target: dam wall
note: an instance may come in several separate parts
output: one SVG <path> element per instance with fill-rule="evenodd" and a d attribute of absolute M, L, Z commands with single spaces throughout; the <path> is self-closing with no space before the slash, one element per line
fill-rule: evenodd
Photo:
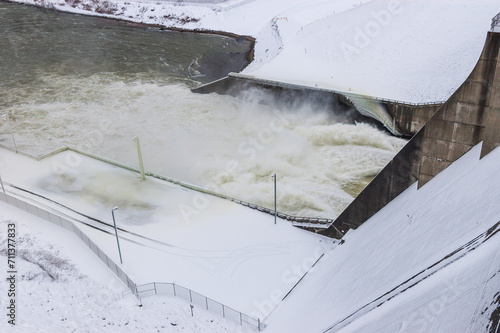
<path fill-rule="evenodd" d="M 414 136 L 443 104 L 443 102 L 438 102 L 418 104 L 413 104 L 394 101 L 385 101 L 384 106 L 387 108 L 388 112 L 394 120 L 397 130 L 405 136 Z"/>
<path fill-rule="evenodd" d="M 231 73 L 226 77 L 192 90 L 197 93 L 215 93 L 237 96 L 250 89 L 255 88 L 267 90 L 279 99 L 286 100 L 297 98 L 317 98 L 323 103 L 336 103 L 345 107 L 354 107 L 363 115 L 368 116 L 383 124 L 386 129 L 395 134 L 412 138 L 407 144 L 340 215 L 329 227 L 318 232 L 331 237 L 338 238 L 349 229 L 357 228 L 416 181 L 419 189 L 477 144 L 483 141 L 481 158 L 500 145 L 500 64 L 499 60 L 500 34 L 496 24 L 487 35 L 482 53 L 469 77 L 446 102 L 416 104 L 353 94 L 346 92 L 304 86 L 261 79 L 245 75 Z M 377 112 L 383 116 L 377 118 Z"/>
<path fill-rule="evenodd" d="M 341 214 L 334 222 L 331 227 L 321 233 L 331 237 L 336 237 L 337 229 L 346 231 L 350 228 L 357 228 L 412 184 L 418 181 L 418 189 L 424 185 L 477 144 L 483 141 L 481 158 L 500 145 L 500 34 L 492 31 L 488 33 L 482 53 L 474 69 L 466 80 L 459 88 L 430 118 L 427 122 L 408 143 Z M 432 112 L 432 105 L 428 109 L 422 108 L 422 119 Z"/>

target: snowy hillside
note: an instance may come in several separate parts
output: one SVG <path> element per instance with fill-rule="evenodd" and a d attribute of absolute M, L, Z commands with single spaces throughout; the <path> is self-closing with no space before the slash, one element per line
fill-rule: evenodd
<path fill-rule="evenodd" d="M 478 59 L 493 16 L 500 11 L 499 1 L 488 1 L 380 0 L 369 2 L 357 7 L 339 7 L 332 11 L 324 10 L 324 17 L 304 23 L 304 17 L 313 7 L 304 12 L 293 8 L 279 14 L 289 19 L 276 21 L 284 47 L 277 57 L 258 68 L 254 66 L 247 69 L 255 76 L 308 85 L 354 92 L 367 95 L 410 102 L 421 102 L 444 101 L 456 90 L 469 74 Z M 332 3 L 340 4 L 346 1 L 336 1 Z"/>
<path fill-rule="evenodd" d="M 269 324 L 268 332 L 321 332 L 329 328 L 350 332 L 386 332 L 390 331 L 419 332 L 485 332 L 488 324 L 488 319 L 495 308 L 495 295 L 500 289 L 500 209 L 496 203 L 500 197 L 500 171 L 498 164 L 500 148 L 479 160 L 480 144 L 437 176 L 417 192 L 416 183 L 355 231 L 351 231 L 344 237 L 345 243 L 335 249 L 319 262 L 316 269 L 305 277 L 299 286 L 265 322 Z M 304 304 L 315 304 L 306 308 Z"/>

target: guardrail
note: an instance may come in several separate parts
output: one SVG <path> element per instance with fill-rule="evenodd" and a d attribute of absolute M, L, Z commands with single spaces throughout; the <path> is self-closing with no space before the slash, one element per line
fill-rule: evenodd
<path fill-rule="evenodd" d="M 500 26 L 500 13 L 498 14 L 492 19 L 491 30 L 492 31 L 496 30 L 495 29 L 495 27 Z"/>
<path fill-rule="evenodd" d="M 227 319 L 240 324 L 241 326 L 248 327 L 260 331 L 266 327 L 260 320 L 251 317 L 243 313 L 207 297 L 188 288 L 183 287 L 174 283 L 152 282 L 151 283 L 140 285 L 136 287 L 136 292 L 139 297 L 162 294 L 181 298 L 193 304 L 200 306 L 206 310 L 219 315 Z M 122 294 L 125 296 L 131 293 L 131 291 L 127 291 Z"/>
<path fill-rule="evenodd" d="M 146 170 L 145 175 L 151 177 L 172 183 L 188 189 L 230 201 L 261 212 L 269 214 L 274 216 L 274 210 L 261 206 L 247 202 L 228 196 L 218 193 L 214 191 L 191 184 L 175 179 L 157 174 Z M 56 155 L 65 151 L 71 151 L 111 165 L 119 167 L 133 172 L 140 173 L 139 169 L 98 155 L 70 147 L 62 147 L 50 152 L 38 155 L 37 156 L 24 152 L 18 150 L 18 153 L 36 160 L 41 160 Z M 335 219 L 304 217 L 299 217 L 278 212 L 276 216 L 294 223 L 309 223 L 315 225 L 324 225 L 326 228 L 333 224 L 334 220 Z M 0 144 L 0 146 L 14 152 L 16 151 L 11 147 Z M 339 230 L 336 230 L 341 234 Z"/>
<path fill-rule="evenodd" d="M 220 5 L 216 7 L 218 7 L 218 11 L 227 11 L 243 5 L 246 4 L 256 1 L 254 0 L 245 0 L 226 6 L 222 6 Z"/>
<path fill-rule="evenodd" d="M 440 105 L 445 103 L 445 101 L 421 102 L 422 103 L 407 102 L 385 98 L 364 95 L 343 91 L 331 89 L 322 88 L 307 86 L 296 84 L 283 82 L 260 78 L 255 77 L 255 76 L 230 72 L 227 77 L 200 86 L 192 90 L 195 90 L 206 85 L 209 85 L 220 80 L 223 80 L 230 77 L 249 80 L 261 83 L 273 85 L 281 87 L 290 88 L 301 89 L 306 88 L 310 90 L 319 91 L 344 95 L 349 95 L 354 97 L 361 98 L 387 103 L 395 103 L 403 105 L 416 106 L 436 105 Z"/>

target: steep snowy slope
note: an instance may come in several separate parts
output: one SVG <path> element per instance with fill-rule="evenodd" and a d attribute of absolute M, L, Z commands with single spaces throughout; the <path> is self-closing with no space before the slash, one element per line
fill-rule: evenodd
<path fill-rule="evenodd" d="M 373 331 L 369 323 L 378 323 L 378 331 L 383 332 L 390 326 L 392 331 L 422 325 L 421 311 L 430 308 L 435 311 L 428 321 L 435 327 L 452 332 L 465 332 L 467 327 L 476 325 L 484 328 L 486 324 L 483 317 L 491 313 L 494 294 L 500 290 L 497 275 L 500 270 L 500 237 L 498 233 L 500 217 L 500 207 L 496 204 L 500 198 L 500 169 L 498 165 L 500 149 L 495 150 L 479 161 L 480 144 L 418 191 L 415 185 L 411 187 L 355 231 L 350 231 L 344 238 L 345 243 L 335 249 L 320 261 L 316 267 L 266 321 L 269 325 L 269 332 L 320 332 L 332 327 L 334 332 L 352 322 L 368 331 Z M 444 298 L 437 297 L 443 304 L 442 309 L 434 310 L 436 295 L 444 293 Z M 451 298 L 450 291 L 459 294 Z M 380 323 L 377 316 L 385 318 Z M 454 321 L 449 321 L 450 316 L 455 317 Z"/>
<path fill-rule="evenodd" d="M 498 317 L 492 322 L 494 311 L 498 312 L 500 304 L 498 297 L 500 289 L 500 236 L 498 233 L 486 243 L 472 251 L 462 258 L 416 285 L 353 322 L 339 332 L 466 332 L 498 332 L 499 326 Z"/>

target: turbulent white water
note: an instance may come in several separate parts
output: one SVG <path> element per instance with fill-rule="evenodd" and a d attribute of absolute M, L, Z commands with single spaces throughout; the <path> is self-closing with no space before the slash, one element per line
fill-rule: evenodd
<path fill-rule="evenodd" d="M 278 210 L 294 215 L 334 217 L 352 200 L 351 194 L 356 194 L 394 155 L 405 143 L 366 124 L 345 124 L 328 109 L 313 109 L 306 103 L 292 109 L 258 103 L 260 99 L 250 94 L 243 100 L 214 94 L 206 95 L 193 94 L 185 85 L 145 82 L 140 79 L 125 81 L 111 74 L 100 74 L 87 77 L 44 75 L 42 84 L 24 93 L 30 95 L 25 103 L 13 105 L 7 109 L 19 149 L 39 153 L 67 145 L 76 147 L 133 165 L 138 164 L 132 137 L 137 135 L 141 141 L 146 169 L 171 177 L 213 189 L 230 196 L 269 207 L 273 207 L 273 185 L 271 176 L 276 172 L 278 183 Z M 6 121 L 0 124 L 0 142 L 12 145 Z M 6 95 L 19 93 L 18 89 L 7 90 Z"/>
<path fill-rule="evenodd" d="M 275 103 L 272 97 L 260 91 L 249 91 L 240 99 L 225 96 L 193 94 L 190 90 L 197 83 L 188 79 L 187 68 L 194 59 L 212 59 L 199 68 L 214 67 L 214 59 L 243 59 L 248 46 L 239 40 L 199 34 L 168 33 L 157 29 L 130 27 L 127 23 L 39 10 L 35 8 L 0 2 L 0 45 L 5 45 L 0 50 L 0 114 L 9 113 L 9 122 L 0 120 L 0 143 L 13 146 L 8 123 L 12 126 L 19 149 L 38 155 L 63 146 L 72 146 L 132 165 L 138 165 L 133 136 L 140 137 L 146 169 L 163 175 L 206 187 L 233 197 L 272 208 L 274 187 L 271 176 L 276 172 L 278 187 L 278 208 L 281 212 L 302 216 L 335 217 L 405 143 L 365 124 L 353 124 L 349 112 L 337 110 L 324 101 L 288 101 L 287 106 Z M 216 61 L 219 70 L 229 70 L 225 65 Z"/>

